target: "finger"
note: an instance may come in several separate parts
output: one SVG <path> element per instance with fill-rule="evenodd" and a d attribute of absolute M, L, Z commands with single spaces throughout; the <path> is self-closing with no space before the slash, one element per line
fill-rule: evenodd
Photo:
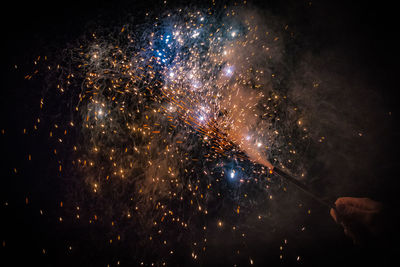
<path fill-rule="evenodd" d="M 340 197 L 336 200 L 335 204 L 338 205 L 351 205 L 353 206 L 358 205 L 358 198 L 350 197 Z"/>
<path fill-rule="evenodd" d="M 335 204 L 338 205 L 344 204 L 343 205 L 356 207 L 360 209 L 369 210 L 380 210 L 382 205 L 380 202 L 377 202 L 368 198 L 363 198 L 345 197 L 341 197 L 336 200 Z"/>
<path fill-rule="evenodd" d="M 348 236 L 349 236 L 349 232 L 347 228 L 348 227 L 344 227 L 344 234 Z"/>
<path fill-rule="evenodd" d="M 369 198 L 361 198 L 360 201 L 361 202 L 362 200 L 363 204 L 363 205 L 367 206 L 369 210 L 381 210 L 382 208 L 382 203 L 375 201 Z"/>
<path fill-rule="evenodd" d="M 346 202 L 342 201 L 338 199 L 335 203 L 336 207 L 337 215 L 345 216 L 354 214 L 355 213 L 359 213 L 365 211 L 356 207 L 351 205 Z"/>
<path fill-rule="evenodd" d="M 344 197 L 339 201 L 345 203 L 346 205 L 356 207 L 362 209 L 370 209 L 375 207 L 374 203 L 372 202 L 375 202 L 367 198 L 346 197 L 345 197 Z"/>
<path fill-rule="evenodd" d="M 337 215 L 341 217 L 343 219 L 347 221 L 358 221 L 364 218 L 365 213 L 369 212 L 367 211 L 354 206 L 348 205 L 339 204 L 337 207 L 337 211 L 338 211 Z"/>
<path fill-rule="evenodd" d="M 336 217 L 336 222 L 343 222 L 345 223 L 355 221 L 361 221 L 365 218 L 365 213 L 367 213 L 370 211 L 363 210 L 353 206 L 345 204 L 341 204 L 339 200 L 339 204 L 336 205 L 336 209 L 333 211 Z"/>
<path fill-rule="evenodd" d="M 376 211 L 364 210 L 354 206 L 339 204 L 334 211 L 335 212 L 336 222 L 341 222 L 345 224 L 361 223 L 367 226 L 372 222 L 372 219 Z"/>
<path fill-rule="evenodd" d="M 344 234 L 352 239 L 353 243 L 354 244 L 360 243 L 359 242 L 359 238 L 357 236 L 349 227 L 345 226 L 344 227 Z"/>
<path fill-rule="evenodd" d="M 333 219 L 337 224 L 338 222 L 338 217 L 336 212 L 333 208 L 331 209 L 330 210 L 330 214 Z"/>

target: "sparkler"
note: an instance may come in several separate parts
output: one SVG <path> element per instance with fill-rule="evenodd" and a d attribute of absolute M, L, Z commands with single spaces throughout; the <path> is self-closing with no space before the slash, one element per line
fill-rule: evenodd
<path fill-rule="evenodd" d="M 239 187 L 254 183 L 266 195 L 270 193 L 270 174 L 276 174 L 297 186 L 322 203 L 327 204 L 308 190 L 303 184 L 273 165 L 289 164 L 301 171 L 299 151 L 285 132 L 298 133 L 301 141 L 308 138 L 307 130 L 298 123 L 299 115 L 283 93 L 273 87 L 278 71 L 277 63 L 280 58 L 280 35 L 260 23 L 255 14 L 237 9 L 224 9 L 222 18 L 210 10 L 191 11 L 179 9 L 165 14 L 143 25 L 122 27 L 114 38 L 94 35 L 81 46 L 72 48 L 68 54 L 69 68 L 58 64 L 52 67 L 58 78 L 56 88 L 71 117 L 60 122 L 54 122 L 49 134 L 50 138 L 58 138 L 57 145 L 67 147 L 67 133 L 73 132 L 77 137 L 73 146 L 72 165 L 93 195 L 89 197 L 85 195 L 75 202 L 93 200 L 97 207 L 88 210 L 90 224 L 102 218 L 116 228 L 115 220 L 125 223 L 132 229 L 140 229 L 140 238 L 153 244 L 159 239 L 162 248 L 171 241 L 165 235 L 187 229 L 201 222 L 210 213 L 221 213 L 221 207 L 211 204 L 223 195 L 236 205 L 235 214 L 246 212 L 243 206 L 251 207 L 251 196 L 246 193 L 242 197 L 228 187 Z M 291 109 L 287 113 L 288 129 L 277 126 L 283 121 L 284 109 Z M 194 233 L 202 235 L 208 227 L 205 223 Z M 81 219 L 82 204 L 75 209 L 80 211 L 76 218 Z M 218 227 L 229 225 L 218 220 Z M 46 101 L 41 99 L 40 107 L 46 106 Z M 235 169 L 228 164 L 242 165 Z M 291 152 L 285 152 L 289 142 Z M 274 171 L 268 174 L 265 167 Z M 60 160 L 60 172 L 64 171 Z M 244 202 L 239 209 L 238 201 Z M 272 158 L 272 164 L 266 158 Z"/>
<path fill-rule="evenodd" d="M 280 168 L 275 167 L 272 169 L 270 169 L 270 172 L 278 175 L 297 187 L 298 188 L 309 196 L 317 201 L 324 206 L 328 207 L 329 208 L 336 209 L 334 205 L 326 201 L 322 198 L 311 191 L 307 186 L 302 183 L 297 179 L 280 169 Z"/>

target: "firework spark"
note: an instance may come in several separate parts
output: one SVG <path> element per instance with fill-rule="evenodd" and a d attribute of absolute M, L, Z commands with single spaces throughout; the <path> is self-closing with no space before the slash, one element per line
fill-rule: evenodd
<path fill-rule="evenodd" d="M 274 186 L 280 188 L 268 171 L 272 164 L 297 166 L 297 173 L 304 170 L 296 161 L 300 156 L 295 147 L 286 153 L 281 148 L 289 142 L 281 131 L 298 131 L 306 140 L 307 134 L 295 111 L 286 122 L 291 127 L 281 128 L 283 110 L 294 109 L 286 99 L 285 95 L 274 87 L 276 64 L 280 59 L 281 36 L 262 22 L 255 13 L 241 7 L 225 8 L 221 10 L 203 9 L 177 9 L 161 14 L 147 15 L 146 22 L 139 25 L 126 25 L 108 34 L 93 34 L 78 45 L 72 45 L 63 52 L 61 61 L 47 67 L 46 76 L 55 78 L 48 85 L 50 89 L 40 101 L 43 119 L 51 126 L 48 135 L 55 143 L 54 153 L 60 156 L 59 172 L 72 177 L 67 204 L 76 220 L 105 225 L 111 229 L 108 233 L 110 243 L 134 236 L 136 253 L 135 260 L 165 264 L 174 254 L 180 240 L 189 240 L 192 258 L 196 261 L 206 253 L 209 237 L 217 229 L 232 228 L 234 232 L 243 226 L 240 215 L 251 214 L 251 208 L 271 200 Z M 249 194 L 255 190 L 263 193 L 263 201 L 255 199 L 261 194 Z M 145 253 L 147 247 L 153 248 L 152 253 Z M 50 106 L 54 100 L 57 106 Z"/>

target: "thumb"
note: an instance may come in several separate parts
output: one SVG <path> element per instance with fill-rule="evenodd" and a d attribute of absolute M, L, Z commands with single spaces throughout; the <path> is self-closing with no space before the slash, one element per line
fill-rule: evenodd
<path fill-rule="evenodd" d="M 330 210 L 330 214 L 333 219 L 337 224 L 338 222 L 338 215 L 335 209 L 331 208 Z"/>

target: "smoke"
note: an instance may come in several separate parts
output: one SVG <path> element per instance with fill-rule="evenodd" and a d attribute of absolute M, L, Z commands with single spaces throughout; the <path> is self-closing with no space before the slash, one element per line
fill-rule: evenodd
<path fill-rule="evenodd" d="M 374 164 L 374 153 L 379 153 L 372 146 L 381 136 L 375 125 L 383 113 L 378 98 L 368 86 L 367 81 L 344 61 L 335 61 L 340 55 L 331 52 L 317 56 L 306 50 L 300 54 L 289 50 L 298 41 L 293 39 L 293 31 L 282 19 L 244 7 L 225 8 L 215 12 L 191 7 L 148 16 L 140 25 L 109 26 L 83 38 L 62 53 L 60 66 L 56 63 L 50 76 L 57 77 L 56 93 L 61 95 L 44 97 L 60 103 L 59 114 L 66 109 L 70 115 L 58 127 L 73 132 L 69 142 L 64 141 L 66 158 L 71 159 L 73 176 L 68 182 L 73 184 L 68 196 L 79 209 L 85 220 L 101 223 L 110 237 L 120 233 L 126 241 L 132 238 L 131 246 L 138 253 L 133 257 L 142 260 L 148 247 L 152 250 L 148 258 L 156 257 L 160 264 L 177 247 L 188 245 L 195 255 L 204 252 L 208 242 L 231 249 L 241 243 L 247 231 L 255 239 L 261 228 L 271 232 L 267 244 L 276 242 L 286 230 L 295 231 L 300 220 L 293 222 L 291 217 L 302 218 L 299 203 L 306 202 L 303 196 L 278 178 L 270 176 L 266 167 L 281 166 L 325 196 L 333 197 L 342 192 L 363 192 L 360 183 L 367 185 L 374 179 L 368 171 Z M 233 229 L 233 241 L 217 240 L 221 229 Z M 66 132 L 58 131 L 54 138 L 67 139 Z"/>
<path fill-rule="evenodd" d="M 345 193 L 358 195 L 368 193 L 367 188 L 372 186 L 377 177 L 371 177 L 376 174 L 370 170 L 377 167 L 375 161 L 383 148 L 380 145 L 380 141 L 385 135 L 383 123 L 388 116 L 382 105 L 382 101 L 374 88 L 368 83 L 368 79 L 363 74 L 363 70 L 351 63 L 341 55 L 339 50 L 331 49 L 318 56 L 310 54 L 302 56 L 290 82 L 288 96 L 301 109 L 302 124 L 309 129 L 309 135 L 314 147 L 314 154 L 304 159 L 308 161 L 314 161 L 310 168 L 314 167 L 313 177 L 309 177 L 311 181 L 320 179 L 321 184 L 326 183 L 321 189 L 326 193 L 335 196 Z"/>

